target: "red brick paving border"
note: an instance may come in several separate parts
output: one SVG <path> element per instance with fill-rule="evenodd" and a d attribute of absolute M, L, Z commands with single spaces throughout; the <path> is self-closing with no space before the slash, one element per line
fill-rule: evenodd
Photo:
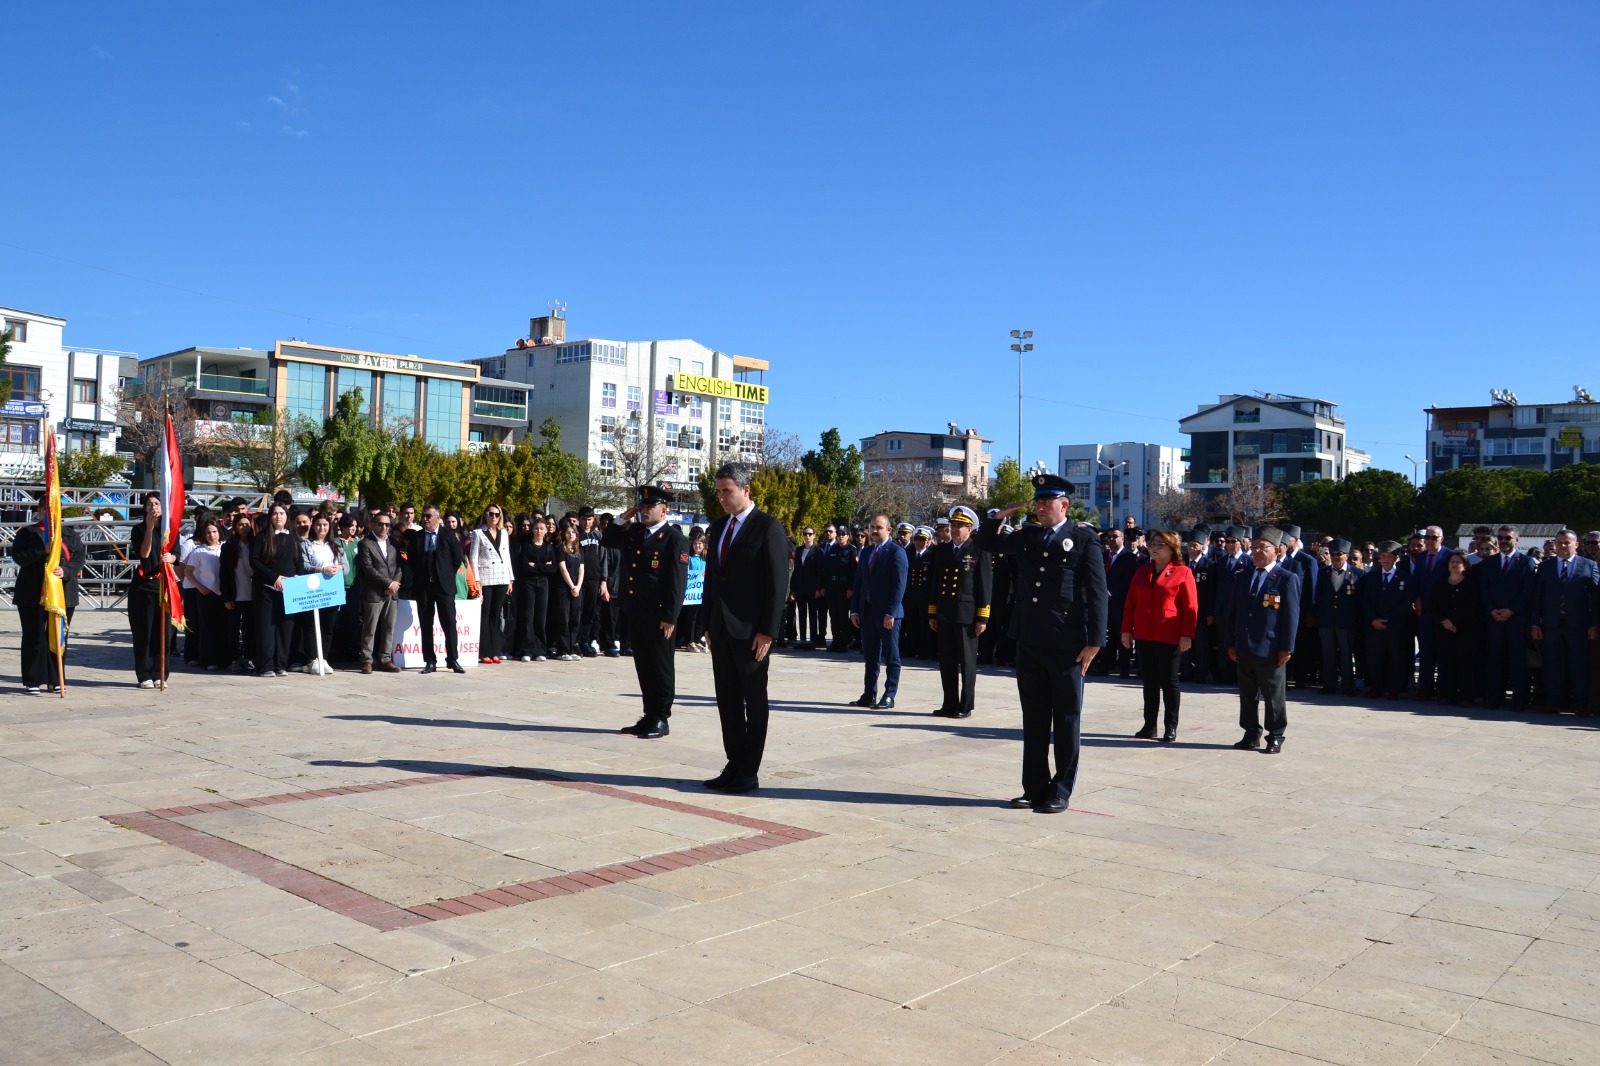
<path fill-rule="evenodd" d="M 108 822 L 144 833 L 379 930 L 390 930 L 513 906 L 668 872 L 819 837 L 822 833 L 674 800 L 654 797 L 608 785 L 573 780 L 534 770 L 487 770 L 471 773 L 440 775 L 102 816 Z M 757 835 L 660 854 L 596 869 L 566 873 L 519 884 L 497 886 L 455 898 L 404 908 L 312 872 L 174 820 L 189 816 L 360 793 L 492 776 L 516 777 L 710 819 L 758 831 Z"/>

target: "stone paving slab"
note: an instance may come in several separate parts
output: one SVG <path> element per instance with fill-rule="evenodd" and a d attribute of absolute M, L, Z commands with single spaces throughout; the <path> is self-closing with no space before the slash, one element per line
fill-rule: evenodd
<path fill-rule="evenodd" d="M 985 671 L 974 719 L 936 720 L 937 672 L 910 663 L 894 712 L 845 707 L 860 691 L 860 663 L 811 653 L 775 657 L 773 720 L 761 792 L 733 798 L 698 786 L 723 765 L 706 656 L 678 657 L 680 699 L 668 739 L 642 742 L 613 731 L 638 715 L 629 660 L 507 665 L 467 675 L 250 678 L 180 671 L 166 694 L 134 689 L 121 616 L 84 614 L 73 637 L 69 699 L 0 694 L 0 1007 L 10 1063 L 691 1063 L 951 1063 L 1592 1063 L 1600 1060 L 1600 787 L 1592 773 L 1597 733 L 1588 720 L 1295 698 L 1283 756 L 1234 752 L 1236 698 L 1218 688 L 1186 691 L 1179 744 L 1134 742 L 1140 693 L 1135 683 L 1089 682 L 1082 778 L 1070 814 L 1046 818 L 1003 806 L 1017 788 L 1020 727 L 1013 680 Z M 15 618 L 0 619 L 0 677 L 16 678 Z"/>

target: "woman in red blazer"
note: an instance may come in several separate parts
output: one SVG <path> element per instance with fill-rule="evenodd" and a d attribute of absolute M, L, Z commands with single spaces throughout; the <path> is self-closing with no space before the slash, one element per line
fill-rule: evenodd
<path fill-rule="evenodd" d="M 1179 710 L 1179 656 L 1189 649 L 1197 626 L 1197 584 L 1192 571 L 1181 561 L 1179 537 L 1171 531 L 1155 531 L 1148 538 L 1150 561 L 1139 566 L 1130 584 L 1122 617 L 1121 644 L 1131 650 L 1137 640 L 1137 655 L 1144 684 L 1144 726 L 1134 736 L 1141 739 L 1154 739 L 1158 709 L 1164 698 L 1165 714 L 1163 742 L 1175 742 Z"/>

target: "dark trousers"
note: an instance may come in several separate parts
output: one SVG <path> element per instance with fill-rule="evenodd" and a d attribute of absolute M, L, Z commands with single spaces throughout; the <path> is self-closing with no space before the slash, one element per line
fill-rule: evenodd
<path fill-rule="evenodd" d="M 435 666 L 437 661 L 434 642 L 434 627 L 436 613 L 438 624 L 442 627 L 448 664 L 455 664 L 458 660 L 456 606 L 453 586 L 447 590 L 431 583 L 428 588 L 417 590 L 416 608 L 418 613 L 423 657 L 426 664 Z"/>
<path fill-rule="evenodd" d="M 252 660 L 257 651 L 256 632 L 256 620 L 253 609 L 253 600 L 235 602 L 232 611 L 225 608 L 228 648 L 231 662 L 242 666 Z"/>
<path fill-rule="evenodd" d="M 798 618 L 800 611 L 798 604 L 792 599 L 786 600 L 780 626 L 780 644 L 786 644 L 798 641 Z"/>
<path fill-rule="evenodd" d="M 900 652 L 902 660 L 909 658 L 918 658 L 926 653 L 929 642 L 927 603 L 907 597 L 904 606 L 904 618 L 901 631 Z"/>
<path fill-rule="evenodd" d="M 704 622 L 700 604 L 685 604 L 680 611 L 675 638 L 676 645 L 681 648 L 699 642 L 703 637 Z"/>
<path fill-rule="evenodd" d="M 1022 786 L 1024 795 L 1033 803 L 1058 798 L 1070 800 L 1079 766 L 1083 680 L 1076 658 L 1076 649 L 1040 649 L 1019 644 L 1017 651 L 1017 682 L 1023 720 Z M 1054 754 L 1055 772 L 1050 769 L 1052 749 Z"/>
<path fill-rule="evenodd" d="M 1388 629 L 1381 631 L 1372 628 L 1369 621 L 1366 631 L 1367 659 L 1367 690 L 1369 694 L 1381 694 L 1392 697 L 1404 695 L 1409 685 L 1412 665 L 1412 639 L 1409 630 L 1399 624 L 1391 624 Z"/>
<path fill-rule="evenodd" d="M 1346 695 L 1355 695 L 1356 688 L 1353 657 L 1355 638 L 1355 630 L 1321 626 L 1318 630 L 1322 655 L 1322 688 L 1326 691 L 1337 691 Z"/>
<path fill-rule="evenodd" d="M 1307 623 L 1307 613 L 1303 611 L 1296 639 L 1296 651 L 1289 665 L 1293 674 L 1295 687 L 1308 687 L 1316 683 L 1321 675 L 1321 643 L 1315 636 L 1315 627 Z"/>
<path fill-rule="evenodd" d="M 228 613 L 224 608 L 219 595 L 197 592 L 192 615 L 187 616 L 192 636 L 197 645 L 195 664 L 201 667 L 226 668 L 232 660 L 228 641 Z"/>
<path fill-rule="evenodd" d="M 724 635 L 711 641 L 714 685 L 727 764 L 726 772 L 734 778 L 747 780 L 757 777 L 763 756 L 769 718 L 768 687 L 770 655 L 757 662 L 749 639 L 739 640 Z"/>
<path fill-rule="evenodd" d="M 670 719 L 675 695 L 675 652 L 673 640 L 662 634 L 659 617 L 629 616 L 626 620 L 633 653 L 633 662 L 641 690 L 644 717 L 665 721 Z"/>
<path fill-rule="evenodd" d="M 1214 664 L 1212 660 L 1212 645 L 1210 628 L 1202 617 L 1198 622 L 1189 652 L 1180 655 L 1180 673 L 1185 679 L 1202 684 L 1207 683 L 1214 674 Z"/>
<path fill-rule="evenodd" d="M 202 596 L 198 589 L 180 587 L 186 624 L 183 645 L 183 656 L 186 663 L 193 665 L 204 665 L 201 654 L 202 632 L 194 623 L 199 614 L 199 602 Z"/>
<path fill-rule="evenodd" d="M 1275 657 L 1259 657 L 1240 652 L 1237 664 L 1240 692 L 1240 727 L 1248 734 L 1259 738 L 1262 732 L 1262 723 L 1258 707 L 1258 700 L 1265 703 L 1265 728 L 1268 737 L 1282 738 L 1287 724 L 1286 703 L 1287 670 L 1285 665 L 1279 665 Z"/>
<path fill-rule="evenodd" d="M 1158 712 L 1164 701 L 1165 709 L 1164 725 L 1167 730 L 1176 730 L 1179 719 L 1179 649 L 1177 644 L 1142 639 L 1137 641 L 1138 656 L 1143 684 L 1143 713 L 1145 730 L 1155 730 Z"/>
<path fill-rule="evenodd" d="M 1468 701 L 1479 696 L 1481 687 L 1482 645 L 1478 632 L 1474 630 L 1459 630 L 1454 633 L 1442 630 L 1436 637 L 1439 669 L 1438 696 L 1443 701 Z"/>
<path fill-rule="evenodd" d="M 1487 620 L 1484 633 L 1487 667 L 1485 706 L 1497 706 L 1502 703 L 1509 684 L 1513 706 L 1519 708 L 1526 706 L 1530 698 L 1527 660 L 1528 642 L 1526 619 L 1514 616 L 1506 622 Z"/>
<path fill-rule="evenodd" d="M 1545 628 L 1541 644 L 1545 693 L 1544 700 L 1549 706 L 1582 710 L 1587 708 L 1589 674 L 1588 645 L 1586 630 L 1582 627 L 1565 622 L 1554 628 Z"/>
<path fill-rule="evenodd" d="M 807 608 L 809 612 L 811 629 L 810 640 L 816 646 L 820 647 L 825 644 L 828 630 L 828 608 L 825 598 L 813 598 L 808 601 Z"/>
<path fill-rule="evenodd" d="M 598 639 L 600 624 L 600 609 L 603 605 L 599 597 L 599 580 L 584 580 L 580 601 L 580 631 L 576 638 L 582 646 Z"/>
<path fill-rule="evenodd" d="M 974 710 L 978 638 L 973 624 L 962 624 L 949 621 L 940 621 L 936 635 L 942 691 L 941 711 L 969 713 Z"/>
<path fill-rule="evenodd" d="M 515 583 L 514 592 L 516 625 L 513 653 L 519 656 L 537 657 L 549 654 L 546 628 L 550 585 L 548 581 L 540 578 L 525 578 Z"/>
<path fill-rule="evenodd" d="M 849 597 L 842 589 L 827 592 L 828 608 L 834 640 L 830 646 L 831 651 L 846 651 L 859 641 L 849 617 L 851 605 Z"/>
<path fill-rule="evenodd" d="M 153 581 L 130 587 L 127 602 L 132 639 L 134 664 L 137 680 L 161 681 L 159 659 L 164 622 L 160 606 L 157 584 Z"/>
<path fill-rule="evenodd" d="M 1108 618 L 1107 632 L 1109 640 L 1101 655 L 1096 659 L 1096 666 L 1101 667 L 1105 676 L 1109 676 L 1114 673 L 1124 679 L 1130 676 L 1134 653 L 1132 649 L 1125 648 L 1121 645 L 1122 617 L 1119 610 Z"/>
<path fill-rule="evenodd" d="M 582 596 L 574 597 L 565 582 L 556 581 L 550 584 L 549 631 L 550 641 L 556 653 L 560 655 L 576 653 L 582 614 Z"/>
<path fill-rule="evenodd" d="M 18 599 L 17 607 L 21 631 L 20 662 L 22 682 L 25 687 L 44 687 L 55 680 L 54 656 L 48 650 L 47 614 L 37 601 L 37 595 L 26 600 Z"/>
<path fill-rule="evenodd" d="M 504 641 L 503 634 L 504 620 L 507 597 L 507 585 L 483 585 L 481 589 L 482 599 L 480 621 L 480 639 L 479 658 L 496 658 L 502 656 Z"/>
<path fill-rule="evenodd" d="M 1435 676 L 1438 664 L 1437 635 L 1439 631 L 1436 626 L 1427 623 L 1427 609 L 1425 606 L 1422 623 L 1417 634 L 1417 665 L 1416 686 L 1419 695 L 1431 695 L 1435 689 Z"/>
<path fill-rule="evenodd" d="M 884 667 L 885 678 L 884 697 L 890 699 L 896 695 L 902 667 L 900 652 L 900 635 L 903 619 L 893 619 L 893 629 L 884 629 L 882 615 L 875 612 L 869 617 L 862 616 L 860 632 L 865 664 L 863 693 L 876 696 L 880 664 Z"/>
<path fill-rule="evenodd" d="M 258 672 L 270 670 L 277 671 L 287 669 L 294 626 L 294 616 L 285 615 L 283 593 L 258 584 L 252 590 L 252 608 L 255 619 L 256 646 L 255 665 Z"/>

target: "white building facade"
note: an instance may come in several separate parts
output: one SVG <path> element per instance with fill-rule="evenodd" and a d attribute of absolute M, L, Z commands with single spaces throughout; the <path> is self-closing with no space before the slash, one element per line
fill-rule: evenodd
<path fill-rule="evenodd" d="M 115 451 L 117 400 L 126 364 L 131 366 L 136 357 L 131 353 L 83 347 L 69 347 L 63 342 L 66 319 L 9 308 L 0 308 L 1 329 L 12 333 L 11 350 L 0 372 L 12 381 L 11 400 L 0 409 L 0 476 L 40 476 L 47 435 L 54 432 L 59 451 L 85 451 L 96 448 L 105 455 Z"/>
<path fill-rule="evenodd" d="M 1237 475 L 1275 488 L 1315 479 L 1342 479 L 1371 461 L 1367 453 L 1346 454 L 1345 421 L 1334 414 L 1335 403 L 1322 399 L 1261 393 L 1253 395 L 1221 395 L 1217 401 L 1180 420 L 1180 430 L 1191 438 L 1186 458 L 1188 469 L 1184 486 L 1204 496 L 1217 496 L 1230 490 Z"/>
<path fill-rule="evenodd" d="M 528 389 L 528 431 L 536 434 L 547 418 L 560 427 L 562 447 L 609 474 L 626 475 L 629 455 L 646 464 L 674 489 L 693 492 L 702 473 L 737 457 L 760 458 L 764 441 L 769 391 L 761 380 L 769 365 L 764 361 L 713 350 L 693 340 L 620 341 L 597 338 L 569 340 L 560 314 L 531 319 L 530 334 L 500 355 L 471 361 L 481 370 L 483 387 L 510 382 Z"/>
<path fill-rule="evenodd" d="M 1577 462 L 1600 463 L 1600 406 L 1586 390 L 1578 388 L 1572 401 L 1541 404 L 1523 404 L 1511 393 L 1497 391 L 1489 405 L 1427 409 L 1427 476 L 1464 466 L 1478 466 L 1488 469 L 1520 468 L 1549 471 Z"/>
<path fill-rule="evenodd" d="M 1058 473 L 1074 485 L 1073 505 L 1099 514 L 1099 525 L 1102 529 L 1121 524 L 1130 515 L 1140 527 L 1152 524 L 1150 508 L 1155 497 L 1180 490 L 1184 474 L 1182 453 L 1179 447 L 1131 442 L 1061 445 L 1058 449 Z"/>

